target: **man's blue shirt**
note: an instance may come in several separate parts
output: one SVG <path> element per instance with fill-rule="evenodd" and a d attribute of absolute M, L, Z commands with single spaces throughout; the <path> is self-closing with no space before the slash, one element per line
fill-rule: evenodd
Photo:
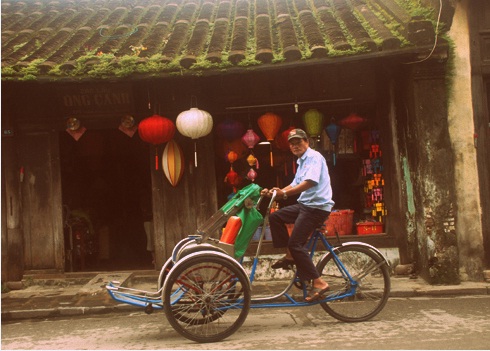
<path fill-rule="evenodd" d="M 334 202 L 332 199 L 332 191 L 328 169 L 324 156 L 309 147 L 306 151 L 297 161 L 298 166 L 295 177 L 290 186 L 295 187 L 303 181 L 306 180 L 314 181 L 315 185 L 300 194 L 298 202 L 306 206 L 312 207 L 331 212 Z"/>

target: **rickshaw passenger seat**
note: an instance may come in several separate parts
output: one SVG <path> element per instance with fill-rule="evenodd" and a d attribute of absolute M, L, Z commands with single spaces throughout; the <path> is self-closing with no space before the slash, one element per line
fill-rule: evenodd
<path fill-rule="evenodd" d="M 234 244 L 237 236 L 242 224 L 241 218 L 237 216 L 231 216 L 228 220 L 222 235 L 220 241 L 229 244 Z"/>

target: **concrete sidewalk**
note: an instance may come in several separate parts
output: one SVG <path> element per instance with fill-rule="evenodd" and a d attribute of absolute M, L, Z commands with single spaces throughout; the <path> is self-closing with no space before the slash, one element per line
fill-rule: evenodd
<path fill-rule="evenodd" d="M 69 273 L 62 275 L 55 275 L 43 274 L 29 276 L 22 282 L 23 288 L 18 290 L 11 290 L 1 294 L 1 321 L 7 321 L 37 318 L 60 317 L 97 314 L 104 313 L 141 310 L 141 308 L 118 302 L 112 299 L 106 291 L 105 286 L 109 281 L 118 280 L 125 286 L 148 291 L 156 291 L 159 271 L 136 271 L 132 272 L 80 273 Z M 441 286 L 428 285 L 422 278 L 412 279 L 406 276 L 392 276 L 390 297 L 450 296 L 467 295 L 490 295 L 490 282 L 463 282 L 459 285 Z M 253 297 L 274 295 L 281 291 L 285 283 L 278 281 L 272 281 L 264 282 L 258 281 L 253 283 Z"/>

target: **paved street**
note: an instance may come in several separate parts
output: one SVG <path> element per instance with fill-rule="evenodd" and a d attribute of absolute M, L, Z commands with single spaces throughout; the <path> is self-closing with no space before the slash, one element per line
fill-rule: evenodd
<path fill-rule="evenodd" d="M 30 320 L 2 324 L 2 349 L 48 349 L 53 350 L 76 349 L 187 349 L 217 350 L 230 349 L 441 349 L 488 349 L 490 342 L 490 296 L 464 296 L 440 298 L 392 298 L 380 315 L 367 322 L 350 324 L 337 321 L 317 307 L 289 309 L 252 309 L 243 326 L 233 335 L 220 343 L 206 344 L 197 344 L 182 337 L 172 329 L 161 311 L 148 316 L 136 308 L 134 313 L 101 315 L 94 317 L 73 317 L 68 319 Z"/>

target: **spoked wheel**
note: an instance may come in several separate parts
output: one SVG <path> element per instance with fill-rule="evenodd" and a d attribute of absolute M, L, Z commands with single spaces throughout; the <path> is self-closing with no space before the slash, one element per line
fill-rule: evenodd
<path fill-rule="evenodd" d="M 242 268 L 235 260 L 224 254 L 216 252 L 203 251 L 192 254 L 177 262 L 168 275 L 164 285 L 163 296 L 164 311 L 169 322 L 175 330 L 188 339 L 202 343 L 219 341 L 233 334 L 244 322 L 248 314 L 251 297 L 249 280 Z"/>
<path fill-rule="evenodd" d="M 389 296 L 390 286 L 390 279 L 388 266 L 384 259 L 368 248 L 361 246 L 342 246 L 336 249 L 336 253 L 342 263 L 351 276 L 357 283 L 354 295 L 320 304 L 325 311 L 335 318 L 347 322 L 358 322 L 367 320 L 375 316 L 382 310 L 386 303 Z M 328 282 L 331 288 L 329 295 L 336 294 L 340 296 L 351 289 L 351 285 L 348 279 L 338 267 L 336 262 L 332 255 L 328 255 L 318 263 L 317 268 L 324 280 Z"/>

